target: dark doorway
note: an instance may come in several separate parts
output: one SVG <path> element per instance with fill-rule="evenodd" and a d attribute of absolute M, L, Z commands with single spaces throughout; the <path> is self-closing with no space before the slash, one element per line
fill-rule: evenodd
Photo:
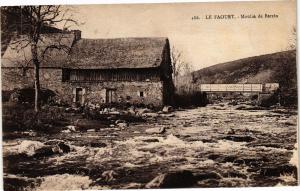
<path fill-rule="evenodd" d="M 76 88 L 76 103 L 80 103 L 81 104 L 82 103 L 83 93 L 83 89 L 81 88 Z"/>
<path fill-rule="evenodd" d="M 106 92 L 106 103 L 115 103 L 116 101 L 115 96 L 116 98 L 115 94 L 116 90 L 114 89 L 107 89 Z"/>

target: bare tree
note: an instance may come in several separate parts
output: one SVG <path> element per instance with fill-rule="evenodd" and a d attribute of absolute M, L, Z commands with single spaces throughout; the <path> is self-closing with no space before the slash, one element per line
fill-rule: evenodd
<path fill-rule="evenodd" d="M 296 50 L 297 46 L 297 30 L 295 26 L 294 26 L 291 32 L 291 36 L 289 45 L 287 49 L 290 50 Z"/>
<path fill-rule="evenodd" d="M 194 69 L 192 65 L 188 62 L 183 59 L 182 52 L 178 50 L 173 46 L 172 48 L 171 57 L 172 61 L 173 77 L 175 88 L 176 86 L 176 91 L 181 92 L 181 91 L 188 92 L 192 91 L 193 89 L 195 80 L 194 73 L 193 74 Z"/>
<path fill-rule="evenodd" d="M 296 27 L 294 26 L 290 33 L 289 46 L 285 49 L 290 51 L 286 53 L 281 56 L 280 59 L 279 65 L 276 67 L 274 67 L 275 71 L 272 79 L 276 79 L 280 86 L 279 92 L 280 100 L 281 104 L 286 105 L 292 104 L 296 102 L 297 98 L 297 67 L 296 60 L 297 36 Z"/>
<path fill-rule="evenodd" d="M 61 50 L 68 51 L 69 47 L 64 45 L 57 42 L 47 46 L 41 51 L 38 47 L 40 43 L 43 43 L 42 32 L 48 27 L 56 26 L 60 23 L 64 23 L 64 27 L 68 27 L 67 23 L 72 23 L 77 24 L 77 22 L 72 19 L 72 14 L 70 13 L 70 9 L 62 8 L 61 6 L 53 5 L 43 6 L 24 6 L 16 7 L 13 9 L 6 8 L 10 15 L 15 15 L 18 19 L 12 24 L 18 26 L 14 28 L 21 28 L 20 33 L 24 35 L 11 43 L 17 49 L 21 50 L 27 47 L 30 47 L 31 55 L 30 59 L 26 60 L 27 63 L 32 63 L 34 68 L 34 86 L 35 92 L 34 111 L 37 112 L 40 110 L 40 88 L 39 71 L 41 62 L 44 60 L 46 53 L 52 49 L 56 49 Z"/>
<path fill-rule="evenodd" d="M 193 66 L 188 62 L 184 62 L 183 67 L 182 73 L 180 74 L 185 75 L 191 75 L 191 74 L 194 70 Z"/>
<path fill-rule="evenodd" d="M 186 64 L 183 60 L 182 56 L 182 52 L 178 51 L 173 45 L 171 55 L 172 63 L 172 67 L 173 71 L 172 75 L 173 75 L 174 84 L 176 87 L 177 83 L 178 77 L 181 73 L 183 69 L 185 64 Z"/>

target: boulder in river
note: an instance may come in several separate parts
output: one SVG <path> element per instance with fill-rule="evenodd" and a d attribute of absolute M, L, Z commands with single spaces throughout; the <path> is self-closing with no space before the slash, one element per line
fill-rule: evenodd
<path fill-rule="evenodd" d="M 72 132 L 76 132 L 76 129 L 77 127 L 73 125 L 69 125 L 65 127 Z"/>
<path fill-rule="evenodd" d="M 164 131 L 166 131 L 164 127 L 156 127 L 154 128 L 149 128 L 148 130 L 147 128 L 145 132 L 151 134 L 162 134 L 166 132 Z"/>
<path fill-rule="evenodd" d="M 164 106 L 162 112 L 164 113 L 168 113 L 173 111 L 173 110 L 172 106 Z"/>
<path fill-rule="evenodd" d="M 126 121 L 124 120 L 119 119 L 115 121 L 115 124 L 124 123 L 126 123 Z"/>
<path fill-rule="evenodd" d="M 91 142 L 90 145 L 92 147 L 98 147 L 99 148 L 108 146 L 107 145 L 107 144 L 102 142 L 98 142 L 94 141 L 95 142 Z"/>
<path fill-rule="evenodd" d="M 63 142 L 60 142 L 54 145 L 46 145 L 34 151 L 36 152 L 33 155 L 33 157 L 38 157 L 36 158 L 43 157 L 48 157 L 55 154 L 67 153 L 71 151 L 70 146 L 69 146 Z"/>
<path fill-rule="evenodd" d="M 299 157 L 298 152 L 298 148 L 297 150 L 298 146 L 296 142 L 294 146 L 292 158 L 290 159 L 289 163 L 294 166 L 298 166 L 298 155 Z"/>
<path fill-rule="evenodd" d="M 120 115 L 120 112 L 118 111 L 112 111 L 108 113 L 111 115 Z"/>
<path fill-rule="evenodd" d="M 123 129 L 124 128 L 128 127 L 128 124 L 125 122 L 121 123 L 118 123 L 117 126 Z"/>
<path fill-rule="evenodd" d="M 292 174 L 297 175 L 297 167 L 289 164 L 284 164 L 282 165 L 277 165 L 265 167 L 261 168 L 260 173 L 261 175 L 266 176 L 279 176 L 283 174 Z"/>
<path fill-rule="evenodd" d="M 146 108 L 140 108 L 142 109 L 138 109 L 137 112 L 140 116 L 141 115 L 143 114 L 152 112 L 150 109 Z"/>
<path fill-rule="evenodd" d="M 235 134 L 235 130 L 232 128 L 231 128 L 225 133 L 228 135 L 234 135 Z"/>
<path fill-rule="evenodd" d="M 24 140 L 24 142 L 23 140 L 19 146 L 18 144 L 18 149 L 17 147 L 18 153 L 22 153 L 27 155 L 30 156 L 34 155 L 36 151 L 37 150 L 45 146 L 44 145 L 43 143 L 38 141 Z"/>
<path fill-rule="evenodd" d="M 131 115 L 135 115 L 136 113 L 135 108 L 134 107 L 130 107 L 129 109 L 128 107 L 128 113 Z"/>
<path fill-rule="evenodd" d="M 146 184 L 145 188 L 180 188 L 191 187 L 196 183 L 196 179 L 192 172 L 185 170 L 181 171 L 169 172 L 168 173 L 162 174 L 154 178 L 153 180 Z"/>
<path fill-rule="evenodd" d="M 175 117 L 175 114 L 174 113 L 171 113 L 167 114 L 161 114 L 161 117 Z"/>
<path fill-rule="evenodd" d="M 224 139 L 236 142 L 250 142 L 255 140 L 255 137 L 247 135 L 227 135 L 229 136 L 225 136 Z"/>
<path fill-rule="evenodd" d="M 71 133 L 71 132 L 68 128 L 67 130 L 63 130 L 60 132 L 65 133 Z"/>
<path fill-rule="evenodd" d="M 60 142 L 59 144 L 58 142 L 58 146 L 60 150 L 60 152 L 67 153 L 71 151 L 69 150 L 71 150 L 69 145 L 65 144 L 64 142 Z"/>
<path fill-rule="evenodd" d="M 47 146 L 40 148 L 36 150 L 33 156 L 33 157 L 37 158 L 44 157 L 48 157 L 55 154 L 55 152 L 59 152 L 56 150 L 60 150 L 57 148 L 55 148 L 51 146 Z"/>
<path fill-rule="evenodd" d="M 101 176 L 102 176 L 103 179 L 107 182 L 109 182 L 115 180 L 115 176 L 116 176 L 119 174 L 112 170 L 106 170 L 108 171 L 104 171 Z"/>
<path fill-rule="evenodd" d="M 143 113 L 142 116 L 144 117 L 155 118 L 159 116 L 159 114 L 157 113 Z"/>
<path fill-rule="evenodd" d="M 122 189 L 141 189 L 142 188 L 142 184 L 140 183 L 130 183 L 128 184 L 123 186 Z"/>
<path fill-rule="evenodd" d="M 198 182 L 199 181 L 210 179 L 220 179 L 222 178 L 220 174 L 217 173 L 212 171 L 213 172 L 204 172 L 196 174 L 195 176 Z"/>

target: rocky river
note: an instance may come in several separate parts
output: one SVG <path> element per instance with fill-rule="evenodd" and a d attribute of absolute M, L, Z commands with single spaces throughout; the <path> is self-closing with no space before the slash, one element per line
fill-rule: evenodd
<path fill-rule="evenodd" d="M 297 185 L 297 152 L 296 148 L 297 132 L 297 110 L 284 108 L 262 109 L 221 104 L 198 108 L 177 110 L 167 115 L 149 115 L 145 122 L 133 122 L 126 124 L 122 127 L 117 126 L 95 129 L 91 128 L 84 132 L 80 131 L 62 131 L 58 133 L 50 134 L 30 132 L 24 132 L 22 136 L 11 138 L 4 138 L 3 143 L 4 167 L 4 182 L 5 190 L 50 190 L 93 189 L 159 188 L 186 187 L 238 187 L 261 186 L 286 186 Z"/>

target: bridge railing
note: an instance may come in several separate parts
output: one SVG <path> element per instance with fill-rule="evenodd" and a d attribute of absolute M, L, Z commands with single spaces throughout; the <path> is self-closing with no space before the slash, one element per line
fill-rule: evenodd
<path fill-rule="evenodd" d="M 264 84 L 200 84 L 197 86 L 197 90 L 203 92 L 259 92 L 271 92 L 275 91 L 279 88 L 279 84 L 277 83 L 266 83 Z"/>

